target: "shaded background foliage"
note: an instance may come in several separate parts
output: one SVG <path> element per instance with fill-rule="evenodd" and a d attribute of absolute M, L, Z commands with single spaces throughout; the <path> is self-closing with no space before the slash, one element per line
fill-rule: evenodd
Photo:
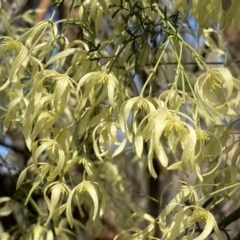
<path fill-rule="evenodd" d="M 51 61 L 56 65 L 52 66 L 62 73 L 67 72 L 70 77 L 79 79 L 89 72 L 98 70 L 100 66 L 108 65 L 108 72 L 113 71 L 124 79 L 124 86 L 131 97 L 138 96 L 160 54 L 159 45 L 164 45 L 168 38 L 176 33 L 167 24 L 171 24 L 185 39 L 190 41 L 189 35 L 194 35 L 193 28 L 197 28 L 197 35 L 199 26 L 190 23 L 188 12 L 181 15 L 181 8 L 177 10 L 171 9 L 169 4 L 163 1 L 159 3 L 165 18 L 163 22 L 159 17 L 153 18 L 143 18 L 145 10 L 138 1 L 129 1 L 129 8 L 125 8 L 120 1 L 102 1 L 96 10 L 93 4 L 97 1 L 89 2 L 90 7 L 81 5 L 82 1 L 64 1 L 65 5 L 59 4 L 62 19 L 67 19 L 61 26 L 61 34 L 59 38 L 51 39 L 50 44 L 55 44 L 62 50 L 67 49 L 69 42 L 76 40 L 71 47 L 76 46 L 75 52 L 65 60 Z M 140 162 L 132 151 L 127 151 L 116 158 L 114 165 L 98 166 L 91 140 L 87 138 L 87 144 L 86 153 L 89 158 L 93 159 L 99 172 L 104 174 L 103 181 L 107 189 L 116 190 L 127 189 L 128 194 L 123 196 L 118 207 L 126 210 L 125 218 L 129 217 L 132 212 L 142 209 L 157 219 L 159 214 L 179 190 L 179 180 L 194 181 L 181 174 L 174 172 L 167 173 L 161 166 L 154 155 L 153 162 L 154 168 L 158 179 L 151 177 L 146 167 L 146 156 L 149 151 L 149 146 L 144 143 L 142 161 Z M 23 230 L 35 223 L 39 214 L 30 202 L 25 207 L 24 203 L 33 183 L 35 176 L 30 174 L 23 187 L 15 191 L 16 182 L 19 174 L 26 166 L 32 155 L 26 145 L 22 132 L 22 128 L 16 123 L 17 128 L 11 128 L 5 133 L 2 126 L 0 144 L 7 149 L 7 154 L 2 154 L 1 161 L 1 173 L 0 177 L 1 183 L 0 196 L 13 198 L 17 206 L 13 213 L 7 216 L 1 216 L 2 231 L 13 231 L 13 227 L 24 221 Z M 196 41 L 192 37 L 193 45 L 210 67 L 227 66 L 235 77 L 239 75 L 238 59 L 239 51 L 239 36 L 236 31 L 233 24 L 228 26 L 220 36 L 224 39 L 224 44 L 219 40 L 218 27 L 211 23 L 214 30 L 204 38 L 211 37 L 207 44 L 198 40 L 199 36 L 195 35 Z M 33 21 L 34 14 L 26 12 L 26 1 L 3 1 L 1 11 L 1 22 L 0 31 L 2 36 L 7 35 L 14 38 L 19 36 L 23 33 L 26 26 L 21 26 L 20 20 L 23 15 L 25 21 Z M 177 63 L 171 48 L 166 50 L 167 54 L 163 56 L 162 63 L 156 68 L 156 74 L 151 82 L 145 90 L 144 96 L 158 96 L 168 89 L 168 85 L 172 83 L 175 76 Z M 223 215 L 227 216 L 237 208 L 228 199 L 213 209 L 214 215 L 219 221 L 220 228 L 231 228 L 230 239 L 238 239 L 239 234 L 236 230 L 238 225 L 235 220 L 239 217 L 235 210 L 232 222 L 222 220 Z M 103 227 L 96 239 L 112 239 L 125 227 L 118 224 L 125 219 L 120 219 L 111 210 L 115 205 L 111 205 L 99 224 Z M 193 59 L 191 54 L 187 49 L 183 49 L 182 65 L 194 82 L 203 71 Z M 91 211 L 88 207 L 83 207 L 84 216 L 75 208 L 73 215 L 75 219 L 79 219 L 82 224 L 88 227 Z M 32 195 L 33 201 L 38 203 L 41 209 L 46 210 L 43 193 L 40 186 Z M 1 92 L 2 106 L 3 110 L 1 114 L 3 119 L 5 115 L 5 109 L 13 93 L 9 90 Z M 159 204 L 160 196 L 166 186 L 173 181 L 172 187 L 165 192 L 162 205 Z M 78 166 L 71 171 L 72 176 L 79 174 L 83 171 L 83 166 Z M 231 1 L 222 1 L 224 11 L 228 11 L 231 6 Z M 68 119 L 63 117 L 63 122 L 56 123 L 56 128 L 64 127 Z M 50 58 L 45 51 L 40 57 L 46 63 Z M 81 146 L 81 141 L 86 140 L 86 135 L 76 140 L 75 144 Z M 217 55 L 219 50 L 226 52 L 225 60 Z M 205 119 L 202 115 L 202 126 L 208 126 L 209 119 Z M 93 17 L 96 13 L 97 21 L 87 20 L 89 15 Z M 111 16 L 104 13 L 101 17 L 101 12 L 108 11 L 105 9 L 111 9 Z M 73 107 L 77 104 L 74 96 L 70 100 Z M 74 127 L 68 132 L 72 135 L 74 131 L 82 131 Z M 80 235 L 87 231 L 80 231 L 75 228 L 75 233 Z M 82 20 L 79 18 L 79 11 L 83 11 Z M 161 233 L 157 229 L 155 237 L 159 237 Z M 113 177 L 121 179 L 114 184 Z M 72 180 L 76 185 L 79 181 L 73 177 Z M 89 228 L 99 228 L 98 223 Z M 82 85 L 80 89 L 84 91 L 87 86 Z M 213 199 L 209 197 L 209 204 L 212 204 Z M 116 26 L 111 24 L 114 18 Z M 237 154 L 237 150 L 232 150 L 233 154 Z M 215 54 L 212 48 L 216 45 Z M 191 111 L 186 108 L 185 113 Z M 231 159 L 231 152 L 227 158 Z M 1 69 L 3 76 L 5 70 Z M 97 114 L 100 109 L 95 109 Z M 62 1 L 56 1 L 57 5 Z M 2 82 L 7 81 L 3 77 Z M 132 202 L 136 205 L 132 208 Z M 102 32 L 101 29 L 108 29 Z M 183 88 L 180 84 L 179 89 Z"/>

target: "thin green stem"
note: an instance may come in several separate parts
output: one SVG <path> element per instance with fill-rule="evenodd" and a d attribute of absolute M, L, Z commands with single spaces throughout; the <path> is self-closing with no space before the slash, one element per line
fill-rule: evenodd
<path fill-rule="evenodd" d="M 141 93 L 140 91 L 140 96 L 143 97 L 144 92 L 148 84 L 156 72 L 158 67 L 160 63 L 164 53 L 169 43 L 169 39 L 163 44 L 162 49 L 162 51 L 158 59 L 158 60 L 155 65 L 154 68 L 150 70 L 150 73 L 143 87 L 142 88 Z"/>
<path fill-rule="evenodd" d="M 64 25 L 62 29 L 62 33 L 64 33 L 67 25 L 68 23 L 68 21 L 70 17 L 71 11 L 72 11 L 75 0 L 72 0 L 71 3 L 71 5 L 68 12 L 66 20 L 64 21 Z"/>
<path fill-rule="evenodd" d="M 197 201 L 200 202 L 207 198 L 215 195 L 224 191 L 235 187 L 239 187 L 240 185 L 240 183 L 234 183 L 236 184 L 232 184 L 228 186 L 223 186 L 222 188 L 210 193 L 206 195 Z M 219 187 L 221 185 L 219 184 L 210 184 L 209 185 L 209 186 L 213 185 L 211 186 L 215 186 Z M 202 185 L 198 185 L 194 187 L 200 186 Z M 208 184 L 204 184 L 204 185 L 208 185 Z"/>
<path fill-rule="evenodd" d="M 44 217 L 46 217 L 46 214 L 42 213 L 41 211 L 34 200 L 31 198 L 30 197 L 29 201 L 35 210 L 39 215 L 39 216 Z"/>
<path fill-rule="evenodd" d="M 56 233 L 54 223 L 52 218 L 50 222 L 52 232 L 53 234 L 53 240 L 57 240 L 58 239 Z"/>
<path fill-rule="evenodd" d="M 211 207 L 210 209 L 212 209 L 217 205 L 219 204 L 226 199 L 226 196 L 223 197 L 217 201 L 215 202 L 214 203 Z M 232 190 L 228 195 L 229 197 L 236 192 L 239 188 L 239 186 L 238 186 Z"/>

